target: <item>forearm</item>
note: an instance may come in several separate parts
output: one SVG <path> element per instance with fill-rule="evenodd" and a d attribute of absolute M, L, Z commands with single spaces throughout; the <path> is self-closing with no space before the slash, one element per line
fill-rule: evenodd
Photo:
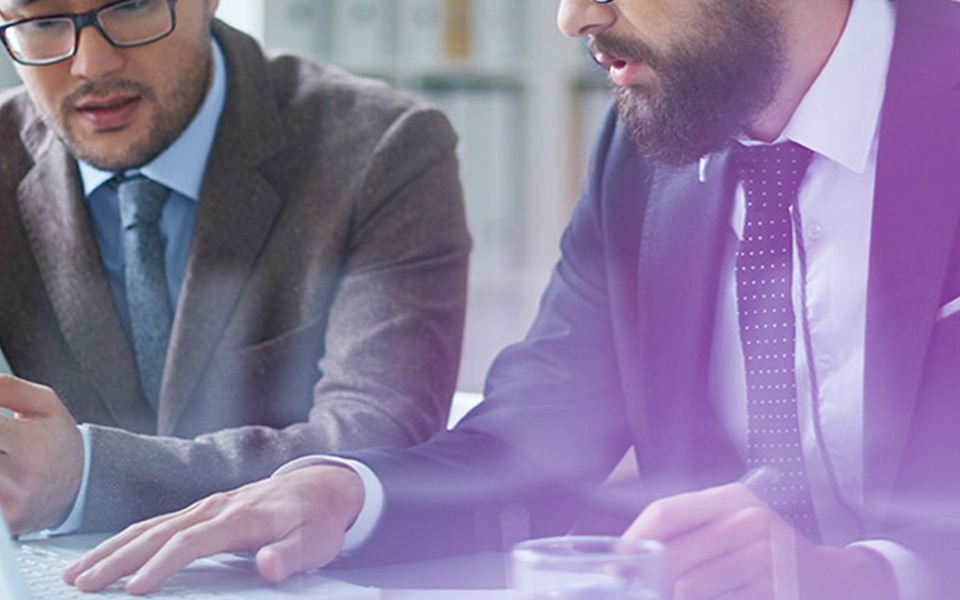
<path fill-rule="evenodd" d="M 279 466 L 299 456 L 387 444 L 397 445 L 403 435 L 392 420 L 376 412 L 359 416 L 353 411 L 338 416 L 328 413 L 317 423 L 300 423 L 281 430 L 259 426 L 229 429 L 187 440 L 177 438 L 139 435 L 113 428 L 90 426 L 91 448 L 91 468 L 85 508 L 80 526 L 80 531 L 99 531 L 118 530 L 133 522 L 179 509 L 206 496 L 267 477 Z"/>

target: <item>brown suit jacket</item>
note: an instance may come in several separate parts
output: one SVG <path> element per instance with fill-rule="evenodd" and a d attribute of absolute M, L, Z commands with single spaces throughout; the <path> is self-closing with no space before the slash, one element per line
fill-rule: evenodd
<path fill-rule="evenodd" d="M 229 89 L 201 190 L 188 263 L 174 321 L 157 415 L 150 409 L 140 387 L 134 357 L 112 297 L 86 209 L 75 159 L 43 121 L 23 89 L 3 95 L 0 105 L 0 343 L 16 375 L 52 386 L 78 421 L 91 427 L 91 467 L 83 530 L 113 529 L 270 474 L 277 466 L 299 455 L 384 445 L 405 446 L 425 439 L 444 425 L 455 381 L 461 344 L 469 245 L 455 155 L 455 136 L 443 115 L 384 85 L 358 79 L 336 69 L 288 55 L 267 58 L 253 40 L 219 22 L 213 28 L 226 56 Z"/>

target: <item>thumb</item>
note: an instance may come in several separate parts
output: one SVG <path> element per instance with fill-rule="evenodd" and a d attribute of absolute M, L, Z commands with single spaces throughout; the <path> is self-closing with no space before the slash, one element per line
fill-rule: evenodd
<path fill-rule="evenodd" d="M 54 410 L 60 402 L 51 388 L 9 375 L 0 374 L 0 406 L 20 414 L 37 416 L 47 414 Z"/>
<path fill-rule="evenodd" d="M 313 542 L 306 543 L 302 528 L 297 528 L 278 541 L 264 546 L 256 553 L 256 563 L 259 574 L 269 581 L 277 583 L 283 581 L 293 574 L 323 567 L 335 558 L 341 544 L 333 545 L 321 535 L 312 536 Z"/>

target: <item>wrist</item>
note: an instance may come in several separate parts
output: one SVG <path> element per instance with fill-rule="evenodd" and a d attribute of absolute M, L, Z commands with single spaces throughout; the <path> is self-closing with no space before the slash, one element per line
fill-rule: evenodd
<path fill-rule="evenodd" d="M 344 532 L 351 527 L 355 521 L 363 506 L 365 494 L 363 482 L 359 475 L 348 466 L 334 463 L 322 464 L 324 465 L 309 466 L 290 474 L 299 474 L 310 479 L 315 485 L 315 499 L 329 506 L 334 513 L 344 520 Z"/>
<path fill-rule="evenodd" d="M 33 529 L 39 531 L 53 531 L 61 529 L 64 525 L 74 514 L 87 472 L 87 457 L 89 444 L 76 425 L 72 425 L 67 431 L 65 449 L 61 453 L 60 468 L 51 475 L 45 472 L 44 475 L 50 477 L 55 487 L 55 492 L 50 495 L 49 500 L 51 504 L 49 510 L 45 511 L 45 518 Z"/>

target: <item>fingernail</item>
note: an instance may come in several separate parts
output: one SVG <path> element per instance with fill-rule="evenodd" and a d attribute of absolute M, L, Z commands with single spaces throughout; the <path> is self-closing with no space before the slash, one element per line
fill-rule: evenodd
<path fill-rule="evenodd" d="M 135 577 L 124 586 L 124 590 L 127 594 L 140 596 L 150 592 L 150 587 L 143 584 L 141 578 Z"/>
<path fill-rule="evenodd" d="M 71 565 L 64 570 L 61 575 L 62 580 L 68 584 L 73 584 L 79 572 L 76 565 Z"/>
<path fill-rule="evenodd" d="M 76 578 L 73 584 L 76 588 L 84 592 L 93 591 L 91 584 L 93 578 L 92 574 L 88 571 L 81 574 Z"/>
<path fill-rule="evenodd" d="M 142 569 L 131 575 L 124 589 L 129 593 L 131 589 L 135 589 L 140 588 L 141 592 L 142 593 L 149 590 L 144 587 L 145 574 Z"/>

